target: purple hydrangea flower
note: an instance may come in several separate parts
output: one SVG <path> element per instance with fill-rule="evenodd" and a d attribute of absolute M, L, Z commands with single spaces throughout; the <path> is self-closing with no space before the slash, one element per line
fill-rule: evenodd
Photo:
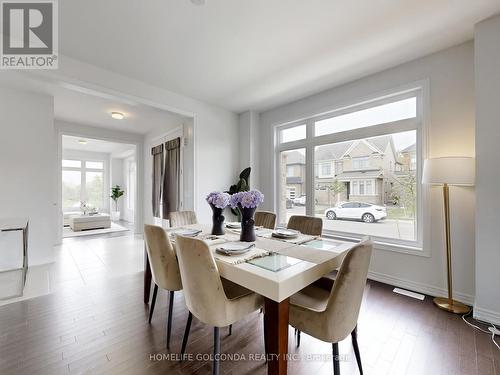
<path fill-rule="evenodd" d="M 218 208 L 223 209 L 229 205 L 230 201 L 230 196 L 229 194 L 215 191 L 213 192 L 212 192 L 206 197 L 206 201 L 210 204 L 211 204 Z"/>
<path fill-rule="evenodd" d="M 264 200 L 264 195 L 260 191 L 256 190 L 241 192 L 233 194 L 230 199 L 230 203 L 231 207 L 235 208 L 239 205 L 244 208 L 255 208 L 259 206 Z"/>

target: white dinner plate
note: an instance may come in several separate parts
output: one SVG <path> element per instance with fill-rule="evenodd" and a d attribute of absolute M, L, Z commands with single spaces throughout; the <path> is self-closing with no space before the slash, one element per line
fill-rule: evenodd
<path fill-rule="evenodd" d="M 227 224 L 226 222 L 226 227 L 229 228 L 238 229 L 236 228 L 241 228 L 241 223 L 239 222 L 228 222 Z"/>
<path fill-rule="evenodd" d="M 245 253 L 252 249 L 255 245 L 253 243 L 241 242 L 227 242 L 229 243 L 222 244 L 216 248 L 216 251 L 225 255 L 237 255 Z"/>
<path fill-rule="evenodd" d="M 203 231 L 196 229 L 180 229 L 172 232 L 174 234 L 175 234 L 187 237 L 195 237 Z"/>
<path fill-rule="evenodd" d="M 297 238 L 300 233 L 300 232 L 295 230 L 283 228 L 278 228 L 271 234 L 275 237 L 282 238 Z"/>

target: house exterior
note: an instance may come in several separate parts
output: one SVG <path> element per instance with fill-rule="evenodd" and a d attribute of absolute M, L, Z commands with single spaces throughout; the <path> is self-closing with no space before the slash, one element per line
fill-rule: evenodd
<path fill-rule="evenodd" d="M 388 135 L 358 140 L 320 146 L 315 149 L 315 205 L 320 206 L 330 206 L 339 201 L 358 201 L 376 204 L 384 204 L 390 201 L 396 170 L 407 172 L 413 166 L 411 161 L 415 159 L 415 145 L 409 147 L 398 154 L 395 148 L 392 136 Z M 286 167 L 286 176 L 287 198 L 292 199 L 305 193 L 305 159 L 303 154 L 298 151 L 292 151 L 287 154 Z"/>

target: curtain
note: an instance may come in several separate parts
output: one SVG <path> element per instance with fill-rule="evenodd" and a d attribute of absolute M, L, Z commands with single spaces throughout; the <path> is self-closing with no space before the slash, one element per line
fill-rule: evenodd
<path fill-rule="evenodd" d="M 163 217 L 168 218 L 170 212 L 178 211 L 179 207 L 180 173 L 180 153 L 181 139 L 177 138 L 165 143 L 166 156 L 165 157 L 165 164 L 163 184 Z"/>
<path fill-rule="evenodd" d="M 163 144 L 152 148 L 153 163 L 152 176 L 152 209 L 154 217 L 161 217 L 160 206 L 161 208 L 161 200 L 163 179 L 164 159 L 164 149 Z"/>

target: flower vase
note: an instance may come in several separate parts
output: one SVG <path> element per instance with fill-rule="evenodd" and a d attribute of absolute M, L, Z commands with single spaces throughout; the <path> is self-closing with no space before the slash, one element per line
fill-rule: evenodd
<path fill-rule="evenodd" d="M 240 241 L 245 242 L 252 242 L 256 241 L 255 226 L 254 215 L 257 207 L 251 208 L 244 208 L 239 205 L 239 210 L 241 214 L 241 228 Z"/>
<path fill-rule="evenodd" d="M 212 219 L 213 225 L 211 234 L 214 235 L 224 235 L 225 231 L 224 230 L 224 223 L 225 217 L 221 214 L 223 213 L 223 209 L 219 208 L 212 204 L 210 204 L 211 207 L 213 212 Z"/>

